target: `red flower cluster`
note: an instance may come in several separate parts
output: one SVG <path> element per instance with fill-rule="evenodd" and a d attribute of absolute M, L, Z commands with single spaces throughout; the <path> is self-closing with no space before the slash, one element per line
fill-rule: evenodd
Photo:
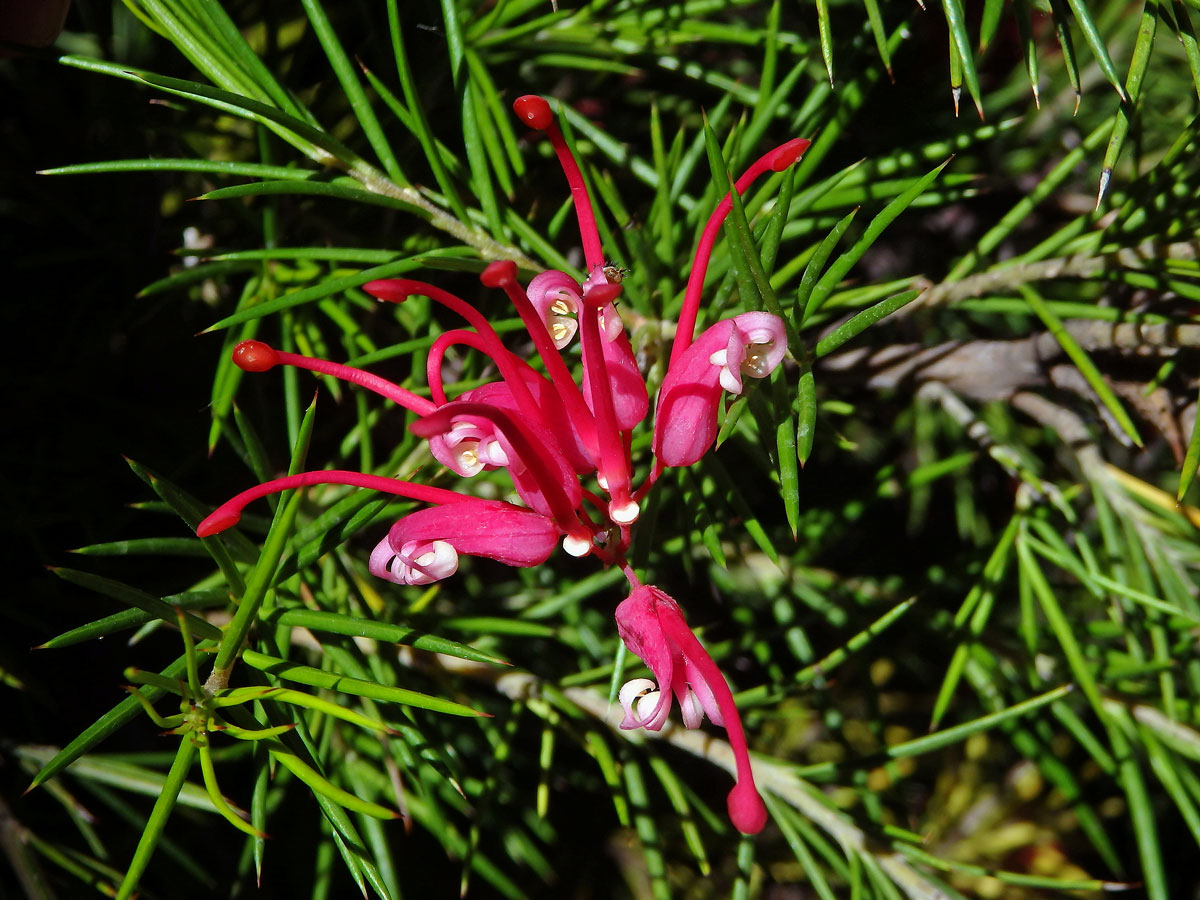
<path fill-rule="evenodd" d="M 718 205 L 702 234 L 690 276 L 666 375 L 657 398 L 652 445 L 655 461 L 643 485 L 633 487 L 632 434 L 650 412 L 649 396 L 615 303 L 623 287 L 605 263 L 588 190 L 545 99 L 526 95 L 513 104 L 519 118 L 548 136 L 568 180 L 578 220 L 588 276 L 582 285 L 563 271 L 546 271 L 521 287 L 513 261 L 492 262 L 480 276 L 484 285 L 504 290 L 520 316 L 541 360 L 544 375 L 505 347 L 485 316 L 465 301 L 433 285 L 410 279 L 382 279 L 363 286 L 374 297 L 394 303 L 422 295 L 458 313 L 471 328 L 447 331 L 433 343 L 427 363 L 430 400 L 369 373 L 328 361 L 278 351 L 259 341 L 245 341 L 234 350 L 235 363 L 249 372 L 289 365 L 351 381 L 392 400 L 417 415 L 409 429 L 427 440 L 433 457 L 462 477 L 505 468 L 523 505 L 490 500 L 402 480 L 346 471 L 310 472 L 261 484 L 231 499 L 199 524 L 202 538 L 233 526 L 247 503 L 273 492 L 307 485 L 337 483 L 386 492 L 431 504 L 398 520 L 370 556 L 369 571 L 400 584 L 426 584 L 454 574 L 461 554 L 485 557 L 516 567 L 543 563 L 559 543 L 568 554 L 622 566 L 634 590 L 616 611 L 618 630 L 627 647 L 646 662 L 658 682 L 638 678 L 622 688 L 623 728 L 661 729 L 676 697 L 687 727 L 698 727 L 703 713 L 726 730 L 738 761 L 738 782 L 729 795 L 729 814 L 738 830 L 756 834 L 766 822 L 766 809 L 755 787 L 742 726 L 729 687 L 713 660 L 688 628 L 677 603 L 658 588 L 640 585 L 625 559 L 642 499 L 665 467 L 689 466 L 714 446 L 722 393 L 740 394 L 744 376 L 765 377 L 779 365 L 787 351 L 784 325 L 776 316 L 752 311 L 717 323 L 692 340 L 711 249 L 732 203 L 729 195 Z M 445 351 L 457 343 L 483 352 L 494 362 L 501 378 L 448 400 L 440 374 Z M 800 157 L 810 142 L 797 138 L 761 157 L 735 184 L 740 194 L 766 170 L 783 171 Z M 583 379 L 577 382 L 561 352 L 578 335 L 581 345 Z"/>

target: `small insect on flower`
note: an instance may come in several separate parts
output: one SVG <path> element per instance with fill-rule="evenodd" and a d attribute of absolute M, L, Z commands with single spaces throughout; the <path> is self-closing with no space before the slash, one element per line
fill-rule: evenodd
<path fill-rule="evenodd" d="M 605 260 L 602 271 L 607 281 L 611 284 L 619 284 L 630 274 L 632 270 L 628 268 L 611 261 Z"/>

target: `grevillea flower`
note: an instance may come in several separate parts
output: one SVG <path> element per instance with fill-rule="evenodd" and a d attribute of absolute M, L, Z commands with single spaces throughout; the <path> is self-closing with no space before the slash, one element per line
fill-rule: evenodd
<path fill-rule="evenodd" d="M 690 728 L 698 727 L 704 713 L 716 724 L 725 728 L 736 760 L 737 782 L 726 799 L 731 822 L 743 833 L 757 833 L 764 826 L 767 814 L 765 806 L 755 786 L 745 736 L 733 696 L 720 670 L 688 626 L 676 601 L 655 586 L 638 585 L 616 610 L 618 632 L 628 649 L 642 659 L 654 674 L 657 684 L 649 679 L 635 679 L 623 685 L 619 697 L 625 715 L 619 727 L 626 729 L 641 727 L 654 731 L 661 729 L 670 713 L 673 697 L 679 701 L 685 725 Z"/>
<path fill-rule="evenodd" d="M 237 345 L 232 358 L 245 371 L 263 372 L 282 364 L 349 381 L 383 396 L 415 415 L 409 430 L 426 440 L 433 458 L 462 478 L 503 469 L 522 504 L 490 500 L 394 478 L 344 471 L 307 472 L 258 485 L 227 501 L 196 529 L 202 538 L 236 525 L 246 504 L 277 491 L 324 484 L 338 484 L 384 492 L 428 504 L 398 520 L 371 553 L 367 569 L 376 576 L 399 584 L 423 585 L 451 576 L 463 555 L 479 556 L 512 566 L 539 566 L 560 543 L 571 557 L 593 556 L 624 569 L 633 591 L 615 612 L 618 631 L 629 650 L 643 659 L 657 680 L 636 679 L 622 688 L 623 728 L 661 729 L 677 699 L 687 728 L 699 727 L 704 716 L 726 730 L 737 761 L 737 783 L 729 795 L 729 818 L 742 832 L 755 833 L 765 825 L 766 809 L 756 790 L 740 718 L 725 677 L 686 624 L 678 604 L 658 588 L 640 585 L 626 559 L 641 500 L 665 467 L 692 465 L 713 446 L 723 393 L 741 394 L 744 376 L 764 377 L 776 369 L 788 351 L 783 321 L 765 312 L 748 312 L 715 323 L 693 341 L 709 256 L 733 200 L 723 199 L 703 230 L 687 285 L 669 364 L 657 400 L 649 472 L 640 486 L 634 486 L 633 435 L 651 411 L 646 385 L 617 309 L 621 279 L 604 260 L 594 213 L 583 176 L 544 98 L 525 95 L 513 104 L 519 118 L 548 137 L 569 183 L 587 270 L 582 283 L 568 273 L 547 270 L 522 287 L 513 261 L 492 262 L 480 275 L 484 286 L 502 291 L 521 317 L 543 371 L 509 351 L 481 311 L 439 287 L 412 279 L 384 279 L 365 284 L 364 290 L 383 301 L 399 303 L 423 295 L 459 315 L 469 327 L 447 330 L 434 341 L 426 363 L 427 398 L 375 375 L 334 362 L 278 351 L 257 340 Z M 500 377 L 449 400 L 441 376 L 446 350 L 458 344 L 487 355 Z M 784 170 L 802 155 L 809 141 L 793 140 L 760 157 L 734 185 L 739 194 L 764 172 Z M 578 380 L 563 353 L 578 337 L 582 377 Z"/>
<path fill-rule="evenodd" d="M 324 484 L 348 485 L 387 493 L 437 505 L 412 514 L 398 521 L 370 557 L 369 569 L 373 575 L 398 583 L 425 584 L 456 572 L 459 553 L 490 558 L 512 566 L 531 566 L 543 563 L 553 551 L 561 534 L 549 519 L 525 508 L 504 502 L 484 500 L 456 492 L 401 480 L 349 471 L 328 470 L 301 473 L 269 481 L 238 494 L 209 514 L 197 527 L 198 537 L 213 536 L 239 523 L 243 508 L 257 499 L 286 490 Z"/>
<path fill-rule="evenodd" d="M 782 322 L 775 316 L 760 312 L 749 312 L 718 322 L 708 329 L 675 360 L 668 370 L 659 394 L 659 403 L 653 442 L 654 453 L 661 464 L 668 467 L 687 466 L 697 462 L 712 446 L 716 438 L 718 410 L 723 390 L 738 396 L 743 390 L 742 375 L 763 378 L 777 367 L 786 353 L 786 335 Z"/>

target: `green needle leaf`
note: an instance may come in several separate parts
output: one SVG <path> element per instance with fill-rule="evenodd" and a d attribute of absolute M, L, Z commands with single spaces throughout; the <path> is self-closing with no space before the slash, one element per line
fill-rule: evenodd
<path fill-rule="evenodd" d="M 816 0 L 816 5 L 818 20 L 819 38 L 822 56 L 824 62 L 830 85 L 834 85 L 833 62 L 833 47 L 829 6 L 829 0 Z"/>
<path fill-rule="evenodd" d="M 407 181 L 375 115 L 374 108 L 366 95 L 350 61 L 335 32 L 319 0 L 301 0 L 301 4 L 327 57 L 354 115 L 388 175 L 396 184 L 406 184 Z"/>
<path fill-rule="evenodd" d="M 930 185 L 950 162 L 952 158 L 942 163 L 918 180 L 907 190 L 891 202 L 871 220 L 861 237 L 846 251 L 838 257 L 816 284 L 806 304 L 804 318 L 819 309 L 852 267 L 890 224 Z"/>
<path fill-rule="evenodd" d="M 1039 70 L 1036 45 L 1034 41 L 1029 0 L 1014 0 L 1013 9 L 1017 22 L 1018 30 L 1023 54 L 1025 58 L 1027 72 L 1036 107 L 1040 108 Z"/>
<path fill-rule="evenodd" d="M 1077 59 L 1070 31 L 1070 22 L 1067 9 L 1064 5 L 1062 0 L 1049 0 L 1057 37 L 1063 57 L 1064 64 L 1069 81 L 1075 92 L 1075 100 L 1074 113 L 1078 112 L 1082 90 Z"/>
<path fill-rule="evenodd" d="M 234 616 L 223 636 L 213 664 L 213 671 L 207 686 L 210 690 L 224 688 L 228 682 L 229 673 L 266 597 L 291 533 L 302 495 L 302 491 L 293 491 L 287 499 L 279 504 L 261 554 L 245 585 Z M 316 400 L 308 408 L 300 427 L 288 474 L 295 474 L 302 469 L 314 423 Z"/>
<path fill-rule="evenodd" d="M 1129 98 L 1121 85 L 1119 76 L 1111 59 L 1099 30 L 1086 4 L 1081 0 L 1066 0 L 1080 26 L 1098 65 L 1106 78 L 1113 86 L 1123 101 Z"/>
<path fill-rule="evenodd" d="M 1087 353 L 1065 328 L 1062 322 L 1033 288 L 1027 285 L 1021 285 L 1020 293 L 1077 368 L 1125 433 L 1136 446 L 1141 447 L 1143 443 L 1133 422 L 1117 397 Z"/>
<path fill-rule="evenodd" d="M 1200 416 L 1197 416 L 1194 422 L 1181 472 L 1176 498 L 1181 501 L 1195 478 L 1200 461 Z"/>
<path fill-rule="evenodd" d="M 127 900 L 135 894 L 140 879 L 151 859 L 190 770 L 197 748 L 190 739 L 185 738 L 180 743 L 175 759 L 145 827 L 142 832 L 139 842 L 117 894 L 117 900 Z"/>
<path fill-rule="evenodd" d="M 175 171 L 180 172 L 195 172 L 266 179 L 304 180 L 319 174 L 314 170 L 292 167 L 222 160 L 174 158 L 113 160 L 71 165 L 41 170 L 37 174 L 52 175 L 106 174 L 111 173 Z"/>
<path fill-rule="evenodd" d="M 503 659 L 461 643 L 448 639 L 425 633 L 413 628 L 371 619 L 365 619 L 331 612 L 297 609 L 275 611 L 268 619 L 275 625 L 298 627 L 341 635 L 363 637 L 386 642 L 405 644 L 425 651 L 444 654 L 471 661 L 499 665 L 511 665 Z"/>
<path fill-rule="evenodd" d="M 1097 210 L 1101 206 L 1108 189 L 1112 174 L 1120 154 L 1140 97 L 1142 85 L 1150 59 L 1159 16 L 1158 0 L 1146 0 L 1131 61 L 1121 105 L 1116 113 L 1108 146 L 1105 154 L 1096 204 Z"/>
<path fill-rule="evenodd" d="M 217 810 L 222 816 L 239 830 L 254 838 L 262 838 L 266 836 L 242 817 L 239 813 L 232 808 L 220 790 L 210 749 L 206 735 L 198 734 L 196 738 L 200 757 L 203 780 L 210 799 Z"/>
<path fill-rule="evenodd" d="M 877 0 L 863 0 L 867 12 L 870 28 L 874 37 L 878 54 L 888 74 L 890 80 L 894 81 L 889 47 L 881 13 Z"/>
<path fill-rule="evenodd" d="M 914 300 L 923 292 L 919 289 L 912 289 L 894 295 L 867 309 L 860 312 L 838 327 L 825 338 L 818 342 L 813 352 L 815 358 L 820 358 L 831 353 L 872 325 L 880 321 Z"/>
<path fill-rule="evenodd" d="M 160 599 L 138 589 L 110 579 L 73 569 L 58 567 L 51 567 L 50 571 L 69 582 L 112 598 L 140 610 L 150 616 L 173 625 L 177 623 L 176 608 Z M 219 640 L 222 633 L 220 629 L 208 622 L 192 615 L 188 614 L 187 621 L 197 634 L 209 639 Z"/>
<path fill-rule="evenodd" d="M 298 754 L 281 743 L 273 740 L 269 740 L 264 743 L 274 759 L 280 763 L 315 792 L 349 810 L 380 819 L 389 820 L 402 817 L 400 813 L 373 802 L 364 800 L 335 785 L 301 759 Z"/>
<path fill-rule="evenodd" d="M 816 249 L 806 266 L 797 292 L 792 319 L 796 327 L 801 327 L 807 319 L 812 295 L 822 270 L 840 239 L 858 212 L 857 207 L 841 219 Z"/>
<path fill-rule="evenodd" d="M 395 277 L 418 269 L 427 264 L 430 258 L 458 257 L 462 255 L 461 247 L 426 251 L 422 256 L 403 259 L 366 269 L 351 275 L 339 276 L 324 279 L 320 283 L 238 311 L 209 326 L 202 333 L 208 333 L 224 329 L 336 295 L 376 279 Z"/>
<path fill-rule="evenodd" d="M 215 189 L 198 196 L 196 200 L 220 200 L 256 196 L 302 195 L 328 197 L 387 207 L 407 212 L 420 213 L 419 207 L 399 199 L 363 189 L 356 180 L 349 179 L 343 183 L 336 183 L 294 180 L 278 180 L 239 185 Z"/>
<path fill-rule="evenodd" d="M 962 74 L 975 105 L 980 119 L 984 119 L 981 91 L 972 48 L 972 43 L 968 35 L 964 11 L 961 0 L 942 0 L 943 10 L 952 39 L 957 50 L 962 70 Z"/>
<path fill-rule="evenodd" d="M 801 465 L 805 465 L 811 456 L 815 435 L 817 408 L 815 381 L 810 361 L 802 364 L 798 379 L 797 392 L 797 417 L 796 448 L 797 458 Z"/>
<path fill-rule="evenodd" d="M 392 687 L 292 663 L 286 660 L 246 649 L 242 656 L 244 662 L 254 668 L 268 673 L 278 678 L 315 687 L 325 688 L 377 700 L 411 706 L 451 715 L 478 717 L 488 715 L 461 704 L 406 689 Z"/>

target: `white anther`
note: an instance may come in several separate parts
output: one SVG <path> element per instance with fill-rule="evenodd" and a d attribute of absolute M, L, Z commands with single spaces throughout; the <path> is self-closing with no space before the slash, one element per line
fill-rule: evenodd
<path fill-rule="evenodd" d="M 719 382 L 724 390 L 734 394 L 741 394 L 742 386 L 740 378 L 728 368 L 728 348 L 716 351 L 710 355 L 709 361 L 713 365 L 719 367 Z"/>
<path fill-rule="evenodd" d="M 576 318 L 577 306 L 574 297 L 561 291 L 557 297 L 547 308 L 546 321 L 547 328 L 557 349 L 561 349 L 571 342 L 578 329 L 578 323 Z"/>
<path fill-rule="evenodd" d="M 578 324 L 574 318 L 564 316 L 550 318 L 547 324 L 556 349 L 562 349 L 572 340 L 578 328 Z"/>

